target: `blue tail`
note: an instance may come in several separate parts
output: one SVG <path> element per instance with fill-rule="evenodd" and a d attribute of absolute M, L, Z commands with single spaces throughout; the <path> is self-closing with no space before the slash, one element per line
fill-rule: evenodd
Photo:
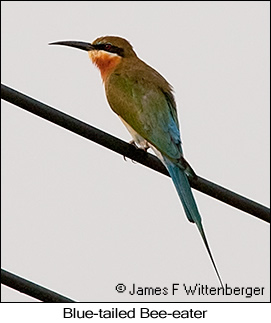
<path fill-rule="evenodd" d="M 192 192 L 187 176 L 183 170 L 165 157 L 164 156 L 164 161 L 170 175 L 173 181 L 183 206 L 184 210 L 189 221 L 196 224 L 203 240 L 205 246 L 210 257 L 212 263 L 221 285 L 223 287 L 222 281 L 216 266 L 205 235 L 201 220 L 201 216 L 200 215 L 194 198 Z"/>

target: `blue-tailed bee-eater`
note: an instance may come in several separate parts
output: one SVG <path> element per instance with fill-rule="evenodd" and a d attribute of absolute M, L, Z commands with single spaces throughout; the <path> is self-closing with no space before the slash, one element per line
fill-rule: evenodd
<path fill-rule="evenodd" d="M 88 54 L 93 63 L 99 68 L 104 85 L 107 99 L 109 104 L 112 109 L 119 117 L 133 137 L 132 143 L 145 150 L 151 148 L 166 167 L 172 179 L 183 206 L 184 210 L 189 221 L 196 224 L 222 287 L 223 284 L 211 253 L 203 227 L 201 217 L 194 199 L 188 179 L 188 176 L 196 177 L 196 175 L 186 160 L 184 159 L 175 99 L 173 95 L 173 90 L 170 84 L 155 70 L 140 59 L 139 59 L 130 43 L 126 40 L 120 37 L 111 36 L 99 37 L 91 43 L 75 41 L 62 41 L 50 43 L 54 45 L 62 45 L 74 47 L 88 52 Z"/>

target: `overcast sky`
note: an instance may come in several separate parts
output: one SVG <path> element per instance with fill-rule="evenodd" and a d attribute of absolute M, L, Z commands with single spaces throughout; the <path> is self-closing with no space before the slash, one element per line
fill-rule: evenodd
<path fill-rule="evenodd" d="M 123 157 L 2 100 L 2 268 L 78 301 L 262 301 L 269 301 L 270 241 L 268 224 L 199 192 L 193 191 L 203 218 L 203 224 L 218 268 L 224 283 L 234 287 L 265 287 L 263 295 L 247 298 L 243 296 L 187 296 L 183 290 L 174 295 L 139 296 L 116 292 L 117 283 L 124 283 L 129 291 L 133 284 L 143 287 L 169 287 L 173 284 L 220 286 L 195 225 L 188 222 L 171 180 L 139 164 L 124 161 Z M 3 1 L 2 8 L 2 83 L 26 94 L 128 142 L 130 135 L 106 102 L 99 71 L 93 66 L 85 52 L 62 46 L 47 46 L 51 42 L 61 40 L 79 40 L 91 42 L 99 36 L 114 35 L 124 37 L 130 41 L 139 57 L 156 69 L 174 86 L 185 156 L 199 175 L 269 207 L 269 94 L 270 46 L 268 2 L 107 2 L 77 1 L 65 2 Z M 4 286 L 2 290 L 2 301 L 36 301 Z"/>

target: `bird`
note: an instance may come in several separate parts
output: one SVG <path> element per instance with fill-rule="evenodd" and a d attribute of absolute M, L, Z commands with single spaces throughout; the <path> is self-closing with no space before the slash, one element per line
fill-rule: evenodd
<path fill-rule="evenodd" d="M 211 252 L 203 226 L 201 217 L 189 183 L 189 177 L 196 179 L 197 175 L 184 157 L 177 113 L 177 107 L 172 86 L 168 82 L 161 74 L 138 57 L 129 41 L 121 37 L 115 36 L 103 36 L 96 39 L 91 43 L 82 41 L 58 41 L 49 44 L 68 46 L 87 51 L 92 63 L 97 66 L 100 71 L 105 90 L 107 100 L 111 108 L 118 116 L 133 138 L 130 143 L 147 152 L 150 147 L 167 169 L 181 201 L 185 213 L 189 221 L 196 224 L 219 281 L 223 288 L 223 283 Z"/>

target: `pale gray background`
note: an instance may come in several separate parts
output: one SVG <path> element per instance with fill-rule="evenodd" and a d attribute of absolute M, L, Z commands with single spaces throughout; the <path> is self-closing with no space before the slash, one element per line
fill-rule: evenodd
<path fill-rule="evenodd" d="M 186 297 L 183 292 L 178 295 L 144 297 L 119 294 L 115 291 L 115 284 L 168 287 L 173 283 L 218 285 L 218 281 L 196 228 L 188 222 L 171 181 L 166 177 L 130 161 L 125 162 L 121 156 L 3 101 L 2 102 L 2 264 L 3 268 L 76 300 L 85 301 L 267 301 L 269 297 L 269 227 L 266 223 L 196 191 L 195 196 L 202 214 L 204 226 L 218 267 L 224 282 L 232 286 L 257 286 L 266 288 L 264 296 L 249 299 L 242 297 Z M 198 174 L 265 205 L 269 206 L 269 2 L 194 2 L 23 2 L 9 2 L 2 3 L 2 82 L 7 85 L 127 141 L 131 139 L 128 133 L 106 102 L 99 71 L 89 61 L 87 53 L 70 48 L 47 46 L 49 42 L 61 40 L 75 40 L 92 41 L 101 35 L 117 35 L 127 38 L 133 45 L 139 57 L 154 67 L 174 86 L 178 108 L 185 155 Z M 2 301 L 36 301 L 2 286 Z"/>

